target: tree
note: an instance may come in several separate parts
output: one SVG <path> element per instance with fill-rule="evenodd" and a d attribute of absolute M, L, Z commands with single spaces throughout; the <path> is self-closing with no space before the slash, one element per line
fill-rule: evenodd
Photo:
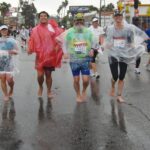
<path fill-rule="evenodd" d="M 21 13 L 23 17 L 24 15 L 25 21 L 26 26 L 30 27 L 31 25 L 32 27 L 35 26 L 35 15 L 37 12 L 37 11 L 33 3 L 31 4 L 30 4 L 26 1 L 22 3 L 22 13 Z"/>
<path fill-rule="evenodd" d="M 101 8 L 101 11 L 114 11 L 114 7 L 115 8 L 113 4 L 111 3 L 110 2 L 107 6 L 103 5 Z"/>
<path fill-rule="evenodd" d="M 115 8 L 113 3 L 111 3 L 106 6 L 106 11 L 114 11 L 114 7 Z"/>
<path fill-rule="evenodd" d="M 92 4 L 90 7 L 89 5 L 89 9 L 90 11 L 94 11 L 99 12 L 99 9 L 98 8 L 93 6 Z"/>
<path fill-rule="evenodd" d="M 4 3 L 0 3 L 0 10 L 2 17 L 2 23 L 4 23 L 4 19 L 5 15 L 9 12 L 9 8 L 12 6 L 8 3 L 2 2 Z"/>

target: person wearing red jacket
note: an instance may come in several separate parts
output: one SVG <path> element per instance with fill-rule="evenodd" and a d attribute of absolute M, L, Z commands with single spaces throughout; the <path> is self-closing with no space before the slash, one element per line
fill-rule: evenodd
<path fill-rule="evenodd" d="M 63 32 L 61 28 L 58 27 L 58 25 L 55 20 L 49 20 L 49 15 L 47 12 L 43 11 L 38 14 L 40 23 L 35 27 L 32 29 L 32 33 L 29 40 L 28 47 L 28 54 L 36 53 L 35 67 L 37 71 L 37 78 L 39 86 L 38 95 L 38 97 L 42 97 L 43 89 L 44 75 L 46 78 L 47 94 L 48 98 L 52 98 L 53 96 L 52 91 L 51 93 L 52 81 L 52 71 L 56 71 L 55 70 L 56 67 L 60 67 L 61 63 L 62 56 L 63 54 L 62 50 L 56 40 L 56 37 Z"/>

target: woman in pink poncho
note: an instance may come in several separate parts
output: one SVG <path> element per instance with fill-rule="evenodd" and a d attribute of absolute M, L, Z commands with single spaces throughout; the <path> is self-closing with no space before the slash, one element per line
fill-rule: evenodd
<path fill-rule="evenodd" d="M 54 71 L 56 67 L 60 67 L 61 65 L 61 61 L 63 53 L 62 50 L 59 45 L 56 41 L 56 37 L 63 32 L 62 29 L 59 28 L 58 25 L 55 20 L 48 20 L 49 16 L 47 12 L 44 11 L 40 12 L 38 18 L 39 16 L 40 23 L 34 28 L 33 28 L 31 36 L 29 40 L 28 49 L 28 54 L 36 53 L 36 56 L 35 67 L 37 70 L 38 81 L 39 85 L 38 96 L 41 97 L 42 97 L 43 90 L 44 74 L 46 78 L 47 91 L 47 95 L 50 99 L 53 96 L 51 92 L 52 81 L 52 77 L 51 75 L 52 71 Z"/>

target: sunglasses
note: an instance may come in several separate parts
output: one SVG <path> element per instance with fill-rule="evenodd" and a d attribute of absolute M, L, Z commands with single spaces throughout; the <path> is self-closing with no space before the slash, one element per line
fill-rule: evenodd
<path fill-rule="evenodd" d="M 75 22 L 75 25 L 83 25 L 85 23 L 82 21 L 79 21 Z"/>

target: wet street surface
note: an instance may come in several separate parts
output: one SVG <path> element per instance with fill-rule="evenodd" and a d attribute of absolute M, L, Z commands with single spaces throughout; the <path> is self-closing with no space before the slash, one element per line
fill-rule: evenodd
<path fill-rule="evenodd" d="M 115 98 L 109 97 L 110 81 L 111 77 L 106 54 L 100 57 L 98 64 L 98 71 L 101 77 L 97 82 L 94 78 L 91 78 L 88 90 L 88 98 L 86 103 L 81 104 L 77 104 L 75 100 L 75 93 L 73 89 L 71 72 L 68 63 L 64 63 L 61 69 L 57 69 L 53 74 L 53 85 L 52 89 L 56 96 L 52 99 L 47 99 L 46 94 L 46 88 L 44 89 L 43 98 L 37 98 L 37 90 L 38 88 L 36 78 L 36 73 L 34 69 L 34 56 L 28 56 L 25 52 L 21 52 L 20 57 L 20 74 L 15 77 L 15 88 L 14 95 L 10 102 L 4 103 L 2 99 L 2 92 L 0 92 L 0 150 L 150 150 L 150 89 L 150 72 L 146 70 L 144 65 L 148 59 L 148 55 L 146 53 L 142 58 L 141 71 L 141 75 L 135 75 L 134 70 L 134 65 L 130 65 L 126 77 L 124 95 L 126 103 L 124 104 L 119 104 Z"/>

